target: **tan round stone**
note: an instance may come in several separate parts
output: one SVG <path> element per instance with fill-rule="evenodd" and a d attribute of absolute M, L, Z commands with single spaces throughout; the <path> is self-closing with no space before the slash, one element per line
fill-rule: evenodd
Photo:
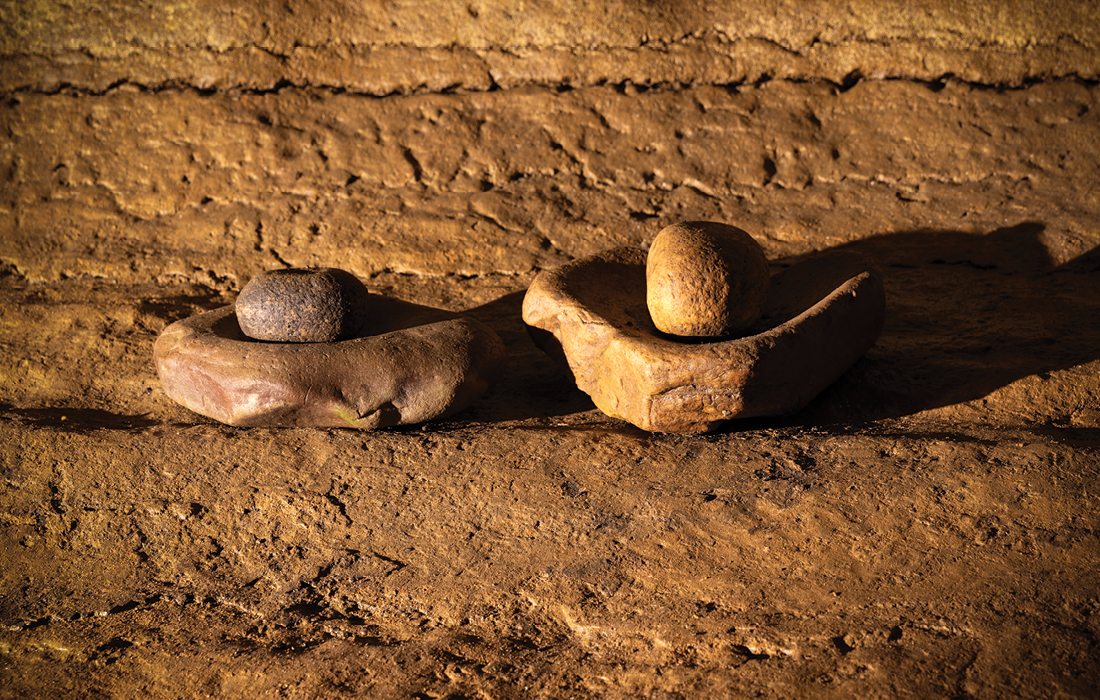
<path fill-rule="evenodd" d="M 748 233 L 736 227 L 714 222 L 684 222 L 665 227 L 654 239 L 646 260 L 646 300 L 652 320 L 658 330 L 671 335 L 687 337 L 720 337 L 733 335 L 748 330 L 758 319 L 767 294 L 769 276 L 766 257 L 762 249 Z"/>

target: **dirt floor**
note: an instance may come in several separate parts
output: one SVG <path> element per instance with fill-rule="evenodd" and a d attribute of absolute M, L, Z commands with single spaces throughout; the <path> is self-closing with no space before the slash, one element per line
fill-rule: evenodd
<path fill-rule="evenodd" d="M 122 2 L 70 11 L 52 1 L 0 5 L 0 697 L 380 696 L 385 697 L 1084 696 L 1100 692 L 1100 83 L 1100 10 L 1090 3 L 936 5 L 926 13 L 891 3 L 808 4 L 798 18 L 759 9 L 612 2 L 519 9 L 499 3 L 350 10 L 328 3 L 257 3 L 245 10 L 198 2 L 151 8 Z M 611 246 L 647 243 L 663 225 L 686 219 L 726 220 L 753 233 L 774 261 L 833 247 L 865 252 L 881 266 L 888 293 L 887 323 L 878 344 L 834 386 L 797 416 L 737 423 L 711 436 L 650 435 L 603 415 L 529 339 L 519 316 L 522 293 L 538 271 Z M 161 392 L 151 359 L 153 339 L 171 321 L 230 302 L 255 271 L 288 265 L 338 265 L 359 274 L 373 291 L 472 314 L 495 327 L 511 354 L 499 384 L 467 412 L 430 425 L 388 431 L 229 428 L 178 408 Z"/>

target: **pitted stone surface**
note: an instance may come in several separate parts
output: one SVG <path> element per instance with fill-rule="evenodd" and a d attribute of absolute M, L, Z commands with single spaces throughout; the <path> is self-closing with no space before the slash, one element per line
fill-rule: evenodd
<path fill-rule="evenodd" d="M 573 262 L 537 277 L 524 298 L 523 320 L 538 331 L 541 341 L 553 348 L 548 333 L 562 350 L 577 383 L 605 413 L 628 421 L 643 429 L 662 432 L 705 432 L 730 419 L 781 414 L 803 407 L 858 359 L 873 343 L 883 324 L 884 294 L 881 281 L 859 256 L 832 254 L 809 259 L 777 274 L 754 334 L 735 340 L 694 343 L 678 342 L 661 337 L 650 320 L 644 300 L 645 253 L 637 249 L 620 249 Z"/>
<path fill-rule="evenodd" d="M 190 409 L 224 423 L 241 426 L 313 426 L 369 429 L 428 421 L 461 410 L 484 392 L 506 353 L 497 335 L 479 322 L 430 308 L 372 296 L 364 300 L 365 312 L 372 318 L 376 333 L 331 343 L 276 344 L 256 342 L 243 335 L 230 305 L 169 325 L 157 340 L 154 353 L 161 384 L 171 398 Z"/>
<path fill-rule="evenodd" d="M 367 289 L 355 276 L 342 270 L 330 268 L 307 269 L 292 268 L 264 271 L 252 278 L 244 288 L 235 303 L 235 312 L 240 328 L 248 337 L 259 340 L 287 342 L 329 342 L 349 337 L 361 328 L 364 319 Z"/>
<path fill-rule="evenodd" d="M 661 230 L 653 241 L 646 259 L 646 300 L 652 321 L 658 330 L 675 336 L 720 338 L 744 331 L 756 322 L 768 292 L 769 276 L 767 260 L 759 244 L 744 230 L 717 222 L 685 222 L 671 225 Z"/>

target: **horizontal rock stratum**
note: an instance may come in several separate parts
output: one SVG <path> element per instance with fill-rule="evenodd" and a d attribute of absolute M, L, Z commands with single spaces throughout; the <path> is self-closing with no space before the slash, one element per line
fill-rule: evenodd
<path fill-rule="evenodd" d="M 1100 11 L 1095 3 L 1015 0 L 1007 2 L 923 2 L 858 0 L 841 5 L 825 0 L 792 3 L 742 2 L 639 3 L 628 0 L 603 0 L 579 4 L 565 0 L 521 5 L 479 1 L 445 4 L 292 2 L 222 3 L 207 0 L 146 6 L 120 0 L 75 8 L 59 0 L 41 0 L 0 5 L 0 55 L 13 69 L 1 73 L 0 89 L 56 90 L 67 86 L 96 91 L 123 83 L 158 89 L 188 86 L 200 89 L 274 89 L 284 85 L 315 86 L 380 95 L 418 91 L 485 90 L 531 84 L 578 86 L 611 83 L 727 84 L 779 78 L 841 80 L 854 75 L 932 80 L 948 74 L 975 82 L 1021 84 L 1030 78 L 1071 75 L 1092 78 L 1100 74 Z"/>

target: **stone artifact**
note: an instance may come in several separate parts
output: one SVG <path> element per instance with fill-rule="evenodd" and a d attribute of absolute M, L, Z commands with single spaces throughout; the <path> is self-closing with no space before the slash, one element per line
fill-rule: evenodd
<path fill-rule="evenodd" d="M 730 419 L 787 413 L 802 407 L 839 376 L 873 344 L 882 326 L 885 304 L 882 282 L 860 256 L 834 252 L 809 258 L 780 271 L 769 281 L 759 317 L 742 338 L 705 342 L 670 339 L 658 330 L 646 304 L 647 261 L 644 249 L 624 248 L 578 260 L 538 275 L 524 298 L 523 316 L 537 342 L 553 354 L 563 354 L 578 384 L 602 411 L 653 432 L 706 432 Z M 752 301 L 758 290 L 741 291 Z M 655 253 L 668 256 L 659 249 L 650 253 L 650 272 Z M 656 268 L 669 264 L 667 256 Z M 728 315 L 721 308 L 715 317 Z"/>
<path fill-rule="evenodd" d="M 245 285 L 236 302 L 236 316 L 241 329 L 250 338 L 259 340 L 293 342 L 329 342 L 349 337 L 360 329 L 363 319 L 363 304 L 367 291 L 360 280 L 346 271 L 330 268 L 306 269 L 292 268 L 265 271 L 255 276 Z"/>
<path fill-rule="evenodd" d="M 169 397 L 193 411 L 231 425 L 352 427 L 366 429 L 423 422 L 461 410 L 483 393 L 506 355 L 503 345 L 495 333 L 481 322 L 436 309 L 369 294 L 353 276 L 342 271 L 327 270 L 264 275 L 245 305 L 252 333 L 283 338 L 315 338 L 322 334 L 308 322 L 314 318 L 328 336 L 334 333 L 345 339 L 326 342 L 266 342 L 248 337 L 239 318 L 240 307 L 226 306 L 173 323 L 158 338 L 153 351 L 162 386 Z M 296 292 L 313 305 L 304 310 L 292 304 Z M 348 338 L 350 328 L 362 325 Z"/>
<path fill-rule="evenodd" d="M 767 293 L 769 274 L 766 256 L 757 242 L 745 231 L 725 224 L 710 222 L 685 222 L 666 227 L 654 238 L 646 263 L 646 299 L 651 318 L 657 329 L 670 335 L 692 337 L 721 337 L 744 331 L 758 320 Z"/>

